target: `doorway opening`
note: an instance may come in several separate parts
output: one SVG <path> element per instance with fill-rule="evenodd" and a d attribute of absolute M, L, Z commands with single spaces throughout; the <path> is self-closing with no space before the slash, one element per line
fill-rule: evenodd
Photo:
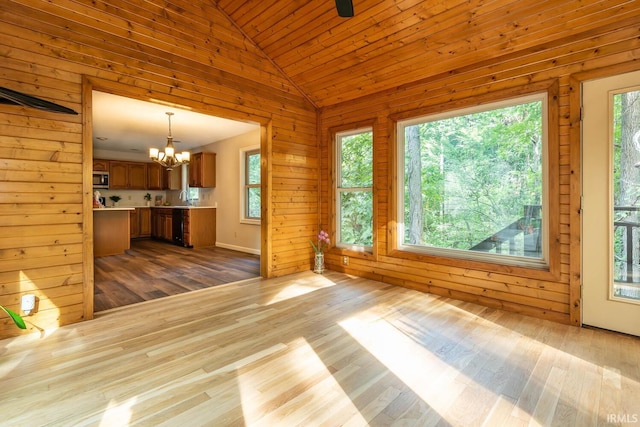
<path fill-rule="evenodd" d="M 198 198 L 188 202 L 198 205 L 192 208 L 215 207 L 217 236 L 215 246 L 192 248 L 181 247 L 145 237 L 131 240 L 131 246 L 125 253 L 91 260 L 94 287 L 84 295 L 91 295 L 93 313 L 133 303 L 261 276 L 261 223 L 235 226 L 234 221 L 240 217 L 234 212 L 240 208 L 240 200 L 234 203 L 233 194 L 234 183 L 238 183 L 240 174 L 235 169 L 238 163 L 224 158 L 232 153 L 237 160 L 239 148 L 249 145 L 261 147 L 263 143 L 264 125 L 235 121 L 196 112 L 177 105 L 131 99 L 124 89 L 125 96 L 104 92 L 97 85 L 84 93 L 91 94 L 92 118 L 87 140 L 91 142 L 92 157 L 120 162 L 151 162 L 148 156 L 149 145 L 160 146 L 166 139 L 166 123 L 152 125 L 160 117 L 166 121 L 166 111 L 174 112 L 172 130 L 177 151 L 188 150 L 194 153 L 209 152 L 217 153 L 216 172 L 218 186 L 211 188 L 197 188 Z M 185 187 L 179 189 L 149 190 L 100 189 L 106 199 L 116 192 L 121 197 L 120 206 L 145 207 L 142 197 L 152 192 L 151 210 L 159 199 L 162 204 L 183 204 L 182 194 Z M 190 120 L 196 116 L 206 117 L 204 128 Z M 194 194 L 193 188 L 187 188 L 189 195 Z M 117 102 L 126 102 L 127 107 Z"/>

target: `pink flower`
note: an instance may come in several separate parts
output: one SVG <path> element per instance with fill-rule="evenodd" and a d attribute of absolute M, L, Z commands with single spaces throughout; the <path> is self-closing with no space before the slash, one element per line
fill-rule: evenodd
<path fill-rule="evenodd" d="M 326 231 L 322 230 L 321 230 L 317 236 L 317 241 L 318 241 L 317 245 L 310 241 L 310 243 L 316 253 L 323 253 L 325 248 L 326 247 L 330 245 L 330 240 L 329 235 Z"/>

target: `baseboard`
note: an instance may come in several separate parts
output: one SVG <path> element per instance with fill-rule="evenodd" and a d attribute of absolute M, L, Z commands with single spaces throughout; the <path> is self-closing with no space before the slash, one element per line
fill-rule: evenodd
<path fill-rule="evenodd" d="M 215 244 L 218 248 L 219 247 L 242 252 L 249 253 L 257 255 L 260 255 L 260 250 L 258 249 L 249 248 L 232 245 L 220 242 L 216 242 Z"/>

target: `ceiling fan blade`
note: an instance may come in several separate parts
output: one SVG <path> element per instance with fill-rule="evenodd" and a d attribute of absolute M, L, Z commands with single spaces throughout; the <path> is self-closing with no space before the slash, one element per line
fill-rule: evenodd
<path fill-rule="evenodd" d="M 339 16 L 342 17 L 353 17 L 354 15 L 354 10 L 352 0 L 335 0 L 337 11 Z"/>
<path fill-rule="evenodd" d="M 71 109 L 51 102 L 15 91 L 0 86 L 0 104 L 20 105 L 33 108 L 39 109 L 44 111 L 77 115 L 78 113 Z"/>

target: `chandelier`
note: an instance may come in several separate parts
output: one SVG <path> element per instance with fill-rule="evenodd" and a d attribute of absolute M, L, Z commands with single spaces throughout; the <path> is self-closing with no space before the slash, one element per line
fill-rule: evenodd
<path fill-rule="evenodd" d="M 175 153 L 175 149 L 173 145 L 173 138 L 171 134 L 171 116 L 175 114 L 171 112 L 166 112 L 169 122 L 169 134 L 167 138 L 167 144 L 163 152 L 156 148 L 149 148 L 149 155 L 150 159 L 162 165 L 168 170 L 170 170 L 174 167 L 189 163 L 190 159 L 190 154 L 187 150 L 180 153 Z"/>

